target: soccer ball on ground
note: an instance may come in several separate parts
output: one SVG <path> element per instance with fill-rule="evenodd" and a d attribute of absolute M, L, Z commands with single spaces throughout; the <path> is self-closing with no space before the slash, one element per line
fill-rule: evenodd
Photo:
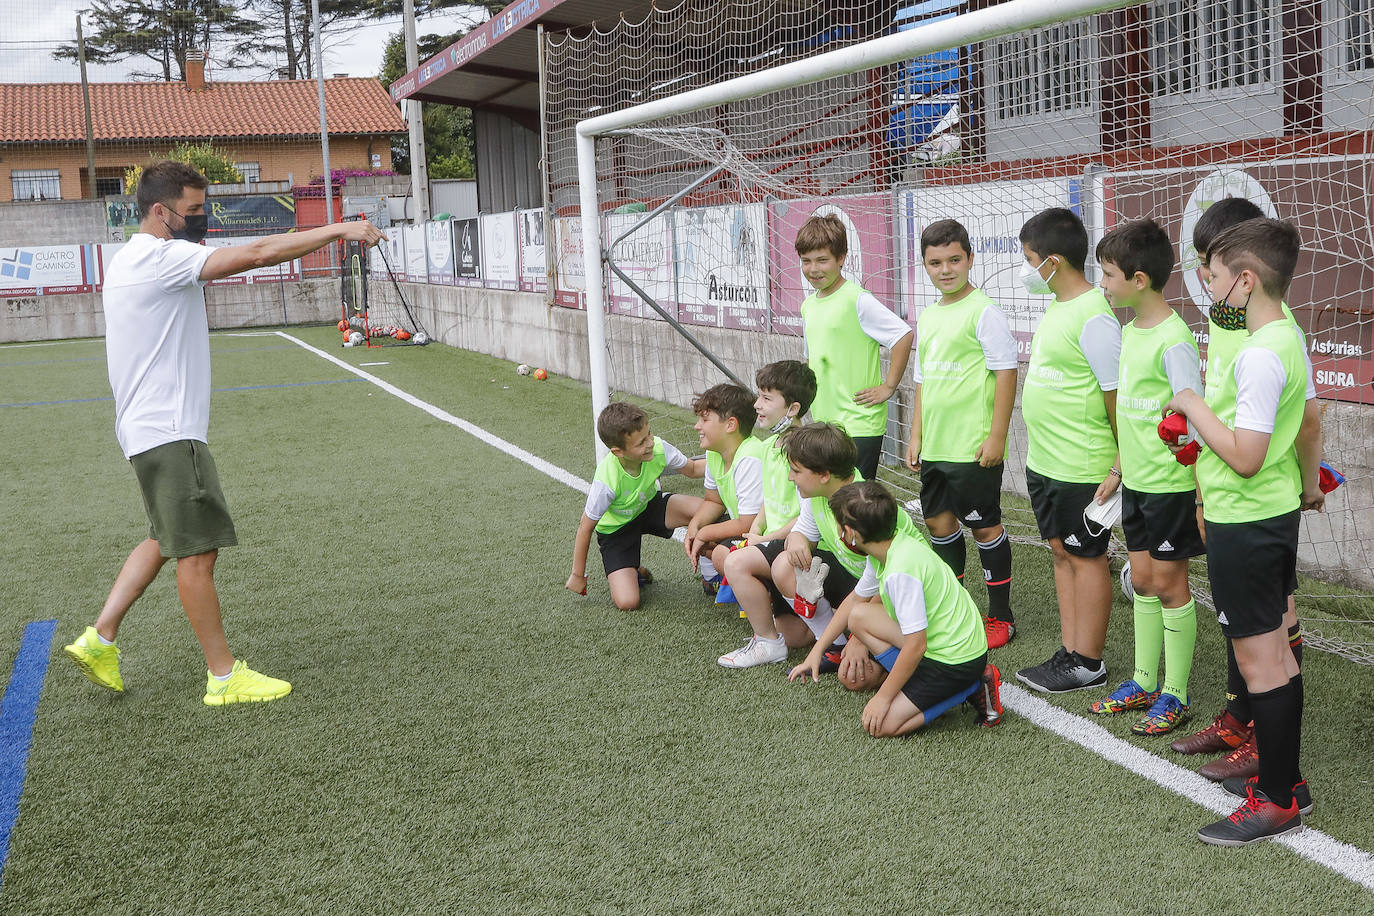
<path fill-rule="evenodd" d="M 545 369 L 541 368 L 533 370 L 533 378 L 542 381 L 548 379 L 548 374 Z"/>
<path fill-rule="evenodd" d="M 349 335 L 349 342 L 354 346 L 364 343 L 364 337 L 362 333 L 358 331 L 352 331 Z"/>
<path fill-rule="evenodd" d="M 516 369 L 517 373 L 522 376 L 527 376 L 531 374 L 532 370 L 530 366 L 522 363 L 517 366 Z"/>
<path fill-rule="evenodd" d="M 420 345 L 426 345 L 429 341 L 428 335 L 425 332 L 421 331 L 414 334 L 411 339 L 413 344 Z"/>

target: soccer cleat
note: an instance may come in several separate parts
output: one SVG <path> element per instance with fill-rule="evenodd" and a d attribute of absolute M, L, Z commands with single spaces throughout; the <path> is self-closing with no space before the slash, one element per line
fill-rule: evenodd
<path fill-rule="evenodd" d="M 986 639 L 990 649 L 1004 647 L 1014 636 L 1016 631 L 1014 622 L 1003 621 L 997 618 L 989 616 L 984 618 Z"/>
<path fill-rule="evenodd" d="M 785 639 L 780 635 L 774 639 L 766 639 L 756 635 L 750 639 L 749 643 L 734 652 L 721 656 L 717 663 L 724 667 L 739 669 L 786 661 L 787 651 Z"/>
<path fill-rule="evenodd" d="M 818 666 L 818 673 L 823 674 L 836 673 L 842 660 L 842 654 L 843 646 L 837 643 L 833 643 L 824 653 L 821 661 Z"/>
<path fill-rule="evenodd" d="M 1245 743 L 1251 737 L 1252 727 L 1235 719 L 1227 710 L 1223 710 L 1209 726 L 1192 735 L 1177 739 L 1170 746 L 1176 753 L 1193 754 L 1215 753 L 1236 748 Z"/>
<path fill-rule="evenodd" d="M 709 597 L 713 598 L 718 594 L 723 578 L 722 574 L 717 574 L 709 578 L 702 576 L 702 587 L 705 594 Z"/>
<path fill-rule="evenodd" d="M 1289 807 L 1283 809 L 1270 801 L 1259 788 L 1247 787 L 1245 802 L 1233 814 L 1201 829 L 1197 836 L 1205 843 L 1224 846 L 1245 846 L 1262 840 L 1274 838 L 1302 829 L 1301 815 L 1296 800 L 1291 801 Z"/>
<path fill-rule="evenodd" d="M 1170 693 L 1160 693 L 1148 710 L 1131 728 L 1134 734 L 1156 736 L 1169 733 L 1187 717 L 1188 705 Z"/>
<path fill-rule="evenodd" d="M 98 685 L 117 692 L 123 692 L 124 688 L 118 665 L 119 649 L 114 645 L 106 646 L 100 642 L 97 632 L 93 626 L 88 626 L 83 634 L 71 644 L 64 647 L 64 651 L 77 665 L 90 681 Z"/>
<path fill-rule="evenodd" d="M 1253 733 L 1247 741 L 1224 756 L 1200 768 L 1199 773 L 1206 778 L 1215 782 L 1221 782 L 1228 778 L 1253 776 L 1258 774 L 1258 754 L 1257 745 Z"/>
<path fill-rule="evenodd" d="M 1101 715 L 1112 715 L 1136 709 L 1149 708 L 1161 694 L 1158 690 L 1148 692 L 1132 679 L 1120 684 L 1107 698 L 1090 703 L 1090 712 Z"/>
<path fill-rule="evenodd" d="M 1090 669 L 1078 662 L 1074 655 L 1064 650 L 1064 656 L 1057 655 L 1043 665 L 1018 672 L 1018 678 L 1034 690 L 1047 693 L 1062 693 L 1100 686 L 1106 683 L 1106 666 L 1100 661 L 1096 670 Z"/>
<path fill-rule="evenodd" d="M 212 706 L 220 706 L 246 702 L 268 702 L 288 695 L 292 688 L 289 682 L 267 676 L 248 668 L 243 660 L 235 660 L 230 677 L 223 682 L 207 671 L 207 685 L 203 703 Z"/>
<path fill-rule="evenodd" d="M 647 567 L 641 566 L 636 569 L 637 574 L 638 584 L 640 588 L 652 583 L 654 579 L 653 575 Z"/>
<path fill-rule="evenodd" d="M 1222 783 L 1223 789 L 1231 795 L 1243 798 L 1247 797 L 1249 790 L 1258 790 L 1258 775 L 1243 779 L 1238 777 L 1225 779 Z M 1293 797 L 1298 806 L 1300 814 L 1307 815 L 1311 813 L 1314 807 L 1310 789 L 1305 779 L 1294 785 L 1292 789 Z"/>
<path fill-rule="evenodd" d="M 975 723 L 990 729 L 1000 723 L 1003 711 L 1000 696 L 1001 675 L 995 665 L 988 663 L 985 668 L 977 687 L 967 700 L 976 712 Z"/>

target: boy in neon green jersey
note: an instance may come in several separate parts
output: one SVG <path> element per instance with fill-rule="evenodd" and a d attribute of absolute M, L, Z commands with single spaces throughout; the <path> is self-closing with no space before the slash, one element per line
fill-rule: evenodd
<path fill-rule="evenodd" d="M 886 403 L 896 390 L 906 370 L 913 339 L 912 328 L 856 283 L 845 279 L 842 273 L 848 251 L 846 228 L 836 215 L 810 217 L 798 232 L 795 245 L 803 273 L 815 290 L 802 304 L 801 313 L 808 363 L 817 376 L 818 392 L 811 411 L 814 421 L 836 423 L 853 438 L 859 453 L 858 468 L 867 480 L 876 478 L 888 413 Z M 880 348 L 890 349 L 890 365 L 885 379 L 881 373 Z"/>
<path fill-rule="evenodd" d="M 989 611 L 984 624 L 990 649 L 1004 646 L 1016 632 L 1010 602 L 1012 550 L 1001 522 L 1000 498 L 1008 429 L 1015 398 L 1017 375 L 1017 348 L 1004 312 L 985 293 L 968 283 L 973 257 L 967 230 L 955 220 L 941 220 L 926 227 L 921 236 L 922 259 L 930 280 L 942 294 L 940 302 L 922 311 L 917 323 L 916 389 L 911 438 L 906 451 L 906 465 L 922 475 L 921 505 L 933 548 L 962 582 L 967 554 L 961 521 L 973 530 L 989 595 Z"/>
<path fill-rule="evenodd" d="M 1172 743 L 1171 748 L 1179 753 L 1196 754 L 1222 752 L 1222 756 L 1203 766 L 1199 772 L 1214 781 L 1253 776 L 1258 772 L 1258 749 L 1254 737 L 1248 697 L 1243 677 L 1228 642 L 1226 706 L 1206 728 Z M 1245 221 L 1264 217 L 1263 211 L 1248 199 L 1231 197 L 1217 202 L 1206 210 L 1194 228 L 1193 241 L 1199 260 L 1199 271 L 1204 282 L 1209 282 L 1208 251 L 1214 239 L 1224 231 Z M 1207 357 L 1204 366 L 1204 378 L 1225 379 L 1237 353 L 1249 335 L 1245 328 L 1223 329 L 1212 320 L 1209 308 L 1208 313 Z M 1320 438 L 1320 413 L 1314 384 L 1309 381 L 1303 423 L 1298 439 L 1300 448 Z M 1291 649 L 1299 666 L 1302 660 L 1302 639 L 1293 596 L 1297 584 L 1295 576 L 1289 584 L 1285 622 Z M 1198 498 L 1197 523 L 1205 539 L 1204 509 Z M 1308 349 L 1295 321 L 1292 327 L 1302 343 L 1305 359 Z M 1280 302 L 1285 318 L 1292 319 L 1292 313 L 1286 303 Z"/>
<path fill-rule="evenodd" d="M 697 397 L 693 404 L 700 445 L 706 449 L 705 497 L 688 522 L 684 547 L 687 555 L 702 573 L 704 581 L 721 582 L 717 570 L 721 569 L 730 550 L 728 543 L 746 535 L 763 504 L 762 443 L 751 435 L 755 423 L 754 394 L 732 383 L 711 387 Z"/>
<path fill-rule="evenodd" d="M 1091 704 L 1093 713 L 1108 714 L 1145 710 L 1131 728 L 1136 734 L 1157 735 L 1172 731 L 1187 713 L 1189 701 L 1188 683 L 1196 636 L 1196 613 L 1188 582 L 1189 558 L 1205 552 L 1195 516 L 1195 484 L 1192 469 L 1176 461 L 1156 431 L 1162 406 L 1183 389 L 1198 390 L 1202 382 L 1198 352 L 1191 330 L 1161 295 L 1175 264 L 1174 248 L 1166 232 L 1150 219 L 1113 228 L 1097 245 L 1097 257 L 1103 273 L 1100 285 L 1113 307 L 1130 307 L 1136 318 L 1123 328 L 1117 410 L 1122 486 L 1122 526 L 1129 554 L 1134 608 L 1135 664 L 1133 675 L 1104 699 Z M 1157 671 L 1162 648 L 1165 662 L 1165 679 L 1161 689 Z"/>
<path fill-rule="evenodd" d="M 1107 548 L 1109 529 L 1091 533 L 1083 512 L 1094 502 L 1100 504 L 1113 495 L 1119 482 L 1115 421 L 1121 329 L 1102 292 L 1090 285 L 1083 275 L 1089 236 L 1073 211 L 1051 207 L 1026 222 L 1019 234 L 1025 259 L 1019 279 L 1030 294 L 1055 296 L 1034 334 L 1023 394 L 1023 416 L 1028 432 L 1027 485 L 1038 528 L 1051 547 L 1063 644 L 1045 663 L 1018 671 L 1017 678 L 1035 690 L 1057 693 L 1096 687 L 1107 683 L 1102 657 L 1112 600 Z"/>
<path fill-rule="evenodd" d="M 763 463 L 763 504 L 747 535 L 748 544 L 727 554 L 723 571 L 744 616 L 754 625 L 754 636 L 774 641 L 784 630 L 788 645 L 804 645 L 812 639 L 811 632 L 793 612 L 791 606 L 775 599 L 777 592 L 772 588 L 771 565 L 799 513 L 799 497 L 790 477 L 790 467 L 780 441 L 798 417 L 807 411 L 816 393 L 815 375 L 806 364 L 792 359 L 769 364 L 755 374 L 759 394 L 754 404 L 758 427 L 772 434 L 762 441 Z"/>
<path fill-rule="evenodd" d="M 1177 394 L 1166 407 L 1192 421 L 1206 446 L 1198 458 L 1197 479 L 1203 496 L 1207 535 L 1208 574 L 1219 623 L 1231 644 L 1246 684 L 1260 753 L 1257 780 L 1237 779 L 1227 790 L 1245 793 L 1246 802 L 1230 816 L 1200 830 L 1199 838 L 1214 845 L 1247 845 L 1301 828 L 1302 795 L 1311 804 L 1299 767 L 1303 682 L 1284 627 L 1287 586 L 1296 569 L 1299 509 L 1319 509 L 1325 500 L 1317 482 L 1321 440 L 1299 447 L 1309 373 L 1302 347 L 1280 305 L 1291 280 L 1301 246 L 1297 231 L 1287 223 L 1255 218 L 1221 233 L 1209 248 L 1211 317 L 1222 329 L 1244 327 L 1250 334 L 1223 378 L 1210 380 L 1206 398 L 1190 389 Z"/>
<path fill-rule="evenodd" d="M 988 649 L 980 615 L 967 591 L 918 533 L 902 530 L 898 520 L 905 515 L 889 492 L 877 482 L 857 482 L 839 488 L 828 500 L 844 544 L 867 559 L 855 596 L 835 617 L 825 635 L 838 635 L 848 623 L 856 642 L 862 642 L 888 674 L 863 710 L 862 725 L 872 737 L 893 737 L 911 733 L 967 699 L 974 706 L 981 724 L 990 727 L 1000 722 L 999 672 L 987 662 Z M 803 678 L 816 672 L 820 656 L 815 649 L 792 674 Z"/>
<path fill-rule="evenodd" d="M 698 497 L 681 494 L 667 494 L 659 491 L 659 477 L 672 472 L 699 479 L 704 471 L 704 462 L 686 458 L 677 448 L 652 435 L 646 414 L 639 406 L 617 401 L 607 406 L 597 419 L 597 435 L 611 451 L 599 463 L 576 535 L 572 570 L 565 585 L 570 590 L 585 596 L 587 588 L 586 564 L 592 533 L 596 533 L 613 601 L 620 610 L 634 610 L 639 606 L 641 582 L 651 581 L 648 571 L 640 565 L 642 536 L 647 534 L 670 539 L 677 528 L 687 524 L 703 501 Z"/>

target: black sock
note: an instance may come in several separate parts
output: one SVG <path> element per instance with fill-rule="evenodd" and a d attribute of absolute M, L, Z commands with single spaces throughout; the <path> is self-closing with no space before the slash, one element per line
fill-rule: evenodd
<path fill-rule="evenodd" d="M 1015 621 L 1009 602 L 1011 583 L 1012 551 L 1005 530 L 996 540 L 986 543 L 978 543 L 979 556 L 984 573 L 989 597 L 989 616 L 1010 623 Z"/>
<path fill-rule="evenodd" d="M 1305 698 L 1302 673 L 1300 673 L 1290 681 L 1297 693 L 1298 723 L 1296 734 L 1297 753 L 1295 757 L 1295 784 L 1304 781 L 1300 766 L 1301 740 L 1301 725 L 1305 702 Z"/>
<path fill-rule="evenodd" d="M 943 538 L 931 537 L 931 544 L 934 551 L 951 569 L 962 583 L 966 565 L 966 546 L 964 533 L 962 527 L 953 534 Z"/>
<path fill-rule="evenodd" d="M 1226 707 L 1234 719 L 1243 725 L 1248 724 L 1252 718 L 1250 698 L 1243 677 L 1240 672 L 1235 656 L 1233 647 L 1228 639 L 1227 644 L 1227 672 Z"/>
<path fill-rule="evenodd" d="M 1303 643 L 1301 625 L 1300 621 L 1288 629 L 1288 637 L 1290 648 L 1300 669 L 1302 662 Z"/>
<path fill-rule="evenodd" d="M 1078 662 L 1078 663 L 1091 670 L 1095 671 L 1102 665 L 1102 658 L 1091 658 L 1075 651 L 1073 654 Z"/>
<path fill-rule="evenodd" d="M 1302 684 L 1295 678 L 1282 686 L 1250 696 L 1259 758 L 1258 788 L 1276 805 L 1286 808 L 1292 804 L 1292 787 L 1297 782 L 1302 704 Z"/>

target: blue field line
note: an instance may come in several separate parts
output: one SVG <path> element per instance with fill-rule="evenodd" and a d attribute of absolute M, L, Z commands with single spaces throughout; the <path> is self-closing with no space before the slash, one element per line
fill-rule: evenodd
<path fill-rule="evenodd" d="M 93 357 L 40 360 L 29 360 L 6 362 L 0 362 L 0 369 L 44 365 L 85 363 L 92 362 L 105 363 L 108 358 L 104 355 Z M 295 349 L 294 345 L 284 344 L 276 346 L 212 348 L 212 355 L 276 350 Z"/>
<path fill-rule="evenodd" d="M 356 378 L 313 381 L 309 382 L 237 386 L 212 389 L 213 393 L 244 391 L 324 385 L 358 382 L 363 380 Z M 59 405 L 113 401 L 112 396 L 93 398 L 81 398 L 34 402 L 20 402 L 0 404 L 0 408 L 50 406 Z"/>
<path fill-rule="evenodd" d="M 51 646 L 57 625 L 56 619 L 31 622 L 26 626 L 16 657 L 8 686 L 0 703 L 0 879 L 7 858 L 11 833 L 18 816 L 34 722 L 51 651 Z"/>

